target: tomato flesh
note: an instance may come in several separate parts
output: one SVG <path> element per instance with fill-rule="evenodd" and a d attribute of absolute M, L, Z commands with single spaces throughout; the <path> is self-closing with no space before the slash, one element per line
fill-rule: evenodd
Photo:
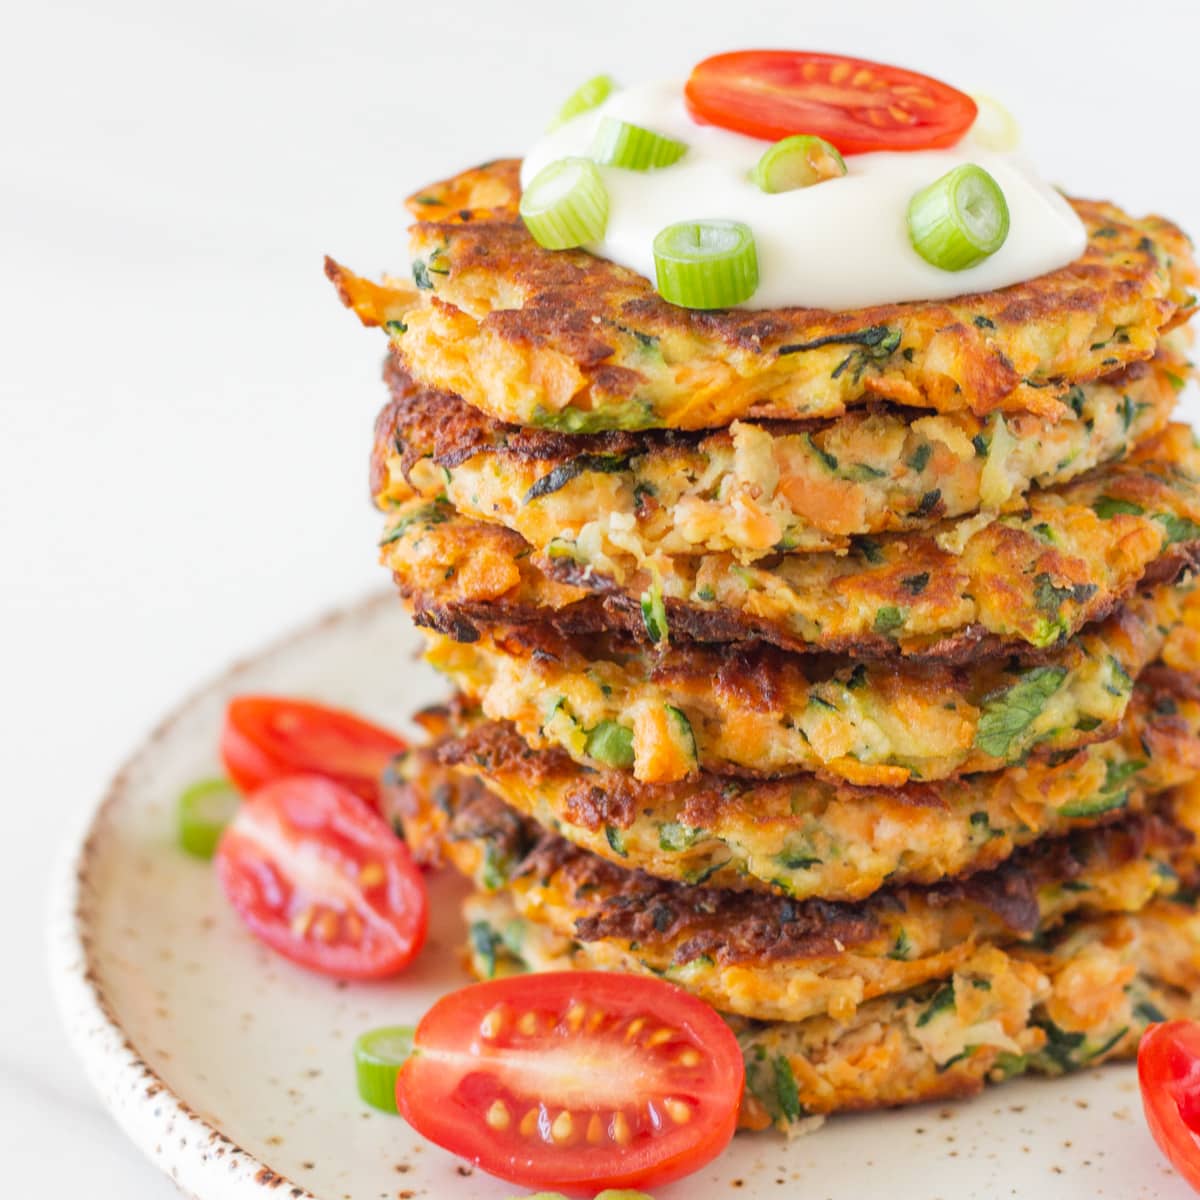
<path fill-rule="evenodd" d="M 900 68 L 855 58 L 802 51 L 757 50 L 726 53 L 706 59 L 694 68 L 684 91 L 693 118 L 771 142 L 800 133 L 821 135 L 844 155 L 878 151 L 908 151 L 948 147 L 958 141 L 976 119 L 977 106 L 969 96 L 938 80 Z"/>
<path fill-rule="evenodd" d="M 217 877 L 241 919 L 257 937 L 278 952 L 308 968 L 341 978 L 372 979 L 394 975 L 408 965 L 423 944 L 427 925 L 427 901 L 424 883 L 406 848 L 383 819 L 367 809 L 353 792 L 321 776 L 296 776 L 267 783 L 244 802 L 222 836 L 216 855 Z"/>
<path fill-rule="evenodd" d="M 656 979 L 601 972 L 565 972 L 491 980 L 445 996 L 425 1015 L 414 1036 L 414 1052 L 396 1081 L 398 1110 L 420 1134 L 505 1180 L 521 1185 L 588 1195 L 605 1188 L 650 1187 L 678 1179 L 702 1167 L 722 1151 L 734 1133 L 744 1079 L 744 1064 L 735 1036 L 711 1008 L 675 986 Z"/>
<path fill-rule="evenodd" d="M 331 778 L 378 809 L 380 802 L 380 779 L 391 758 L 405 750 L 405 743 L 394 734 L 348 712 L 305 701 L 258 695 L 238 697 L 229 702 L 219 748 L 227 772 L 237 788 L 247 795 L 271 780 L 298 774 L 319 774 Z"/>
<path fill-rule="evenodd" d="M 1150 1026 L 1141 1040 L 1138 1055 L 1138 1076 L 1146 1119 L 1157 1144 L 1181 1175 L 1195 1190 L 1200 1191 L 1200 1082 L 1200 1022 L 1178 1020 Z"/>

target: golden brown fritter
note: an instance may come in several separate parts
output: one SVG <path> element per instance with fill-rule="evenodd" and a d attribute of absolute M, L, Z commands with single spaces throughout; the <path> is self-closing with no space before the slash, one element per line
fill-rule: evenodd
<path fill-rule="evenodd" d="M 614 634 L 568 640 L 539 627 L 497 628 L 470 644 L 430 633 L 426 659 L 492 720 L 509 720 L 532 748 L 562 747 L 580 765 L 629 767 L 639 781 L 670 782 L 706 771 L 763 778 L 810 770 L 861 785 L 889 786 L 998 769 L 1026 757 L 1067 751 L 1113 735 L 1131 697 L 1134 679 L 1161 654 L 1168 665 L 1189 672 L 1195 669 L 1200 593 L 1191 582 L 1138 595 L 1105 622 L 1089 628 L 1033 665 L 995 658 L 962 665 L 886 661 L 856 664 L 833 656 L 795 656 L 761 645 L 714 646 L 674 645 L 666 655 Z"/>
<path fill-rule="evenodd" d="M 446 500 L 411 500 L 392 513 L 381 552 L 420 622 L 467 640 L 495 624 L 551 623 L 566 634 L 614 628 L 655 640 L 744 641 L 759 639 L 787 649 L 847 652 L 858 658 L 906 656 L 951 661 L 1049 647 L 1108 614 L 1137 587 L 1171 579 L 1200 557 L 1200 455 L 1190 428 L 1176 423 L 1125 458 L 1060 488 L 1032 493 L 1023 511 L 993 519 L 985 515 L 931 524 L 925 531 L 856 538 L 849 553 L 784 554 L 743 566 L 730 553 L 678 558 L 660 553 L 648 559 L 608 540 L 556 538 L 538 555 L 512 530 L 458 516 Z"/>
<path fill-rule="evenodd" d="M 973 951 L 947 979 L 901 994 L 867 1001 L 848 1022 L 820 1016 L 797 1022 L 727 1018 L 737 1034 L 747 1067 L 740 1123 L 744 1129 L 807 1133 L 826 1115 L 970 1096 L 985 1085 L 1026 1074 L 1054 1076 L 1135 1055 L 1140 1037 L 1151 1022 L 1200 1016 L 1200 975 L 1194 949 L 1200 942 L 1200 918 L 1191 902 L 1156 901 L 1136 914 L 1077 919 L 1038 948 L 985 945 Z M 581 967 L 579 943 L 519 914 L 506 893 L 477 893 L 463 907 L 471 932 L 467 960 L 478 979 L 529 971 L 556 971 Z"/>
<path fill-rule="evenodd" d="M 476 712 L 439 710 L 423 716 L 433 741 L 417 752 L 419 770 L 452 769 L 477 780 L 512 809 L 579 846 L 625 867 L 684 883 L 846 901 L 860 900 L 887 884 L 925 884 L 994 867 L 1031 842 L 1142 811 L 1148 799 L 1200 776 L 1200 702 L 1192 694 L 1196 681 L 1164 670 L 1153 685 L 1139 683 L 1117 737 L 1065 756 L 955 780 L 885 789 L 829 783 L 809 774 L 755 783 L 707 774 L 680 783 L 642 784 L 624 770 L 580 768 L 561 750 L 532 751 L 511 725 L 483 720 Z"/>
<path fill-rule="evenodd" d="M 942 301 L 886 305 L 838 313 L 807 309 L 705 312 L 682 309 L 660 300 L 648 279 L 581 251 L 548 252 L 534 243 L 518 217 L 518 162 L 502 159 L 430 187 L 411 199 L 415 289 L 396 282 L 374 285 L 330 261 L 326 268 L 344 300 L 368 324 L 384 325 L 408 370 L 425 385 L 453 392 L 502 421 L 569 432 L 662 427 L 696 429 L 722 426 L 740 417 L 802 419 L 840 415 L 850 405 L 878 399 L 945 412 L 1033 412 L 1049 418 L 1069 416 L 1068 388 L 1152 355 L 1163 332 L 1190 314 L 1196 271 L 1187 237 L 1162 218 L 1132 219 L 1110 203 L 1072 201 L 1090 236 L 1084 256 L 1059 271 L 995 292 Z"/>
<path fill-rule="evenodd" d="M 801 1020 L 824 1013 L 848 1021 L 860 1003 L 951 975 L 978 945 L 1035 939 L 1073 913 L 1133 912 L 1160 896 L 1171 896 L 1195 874 L 1194 831 L 1200 816 L 1186 798 L 1160 813 L 1144 814 L 1023 849 L 999 868 L 924 888 L 900 887 L 876 893 L 858 904 L 793 899 L 678 884 L 626 869 L 586 852 L 515 813 L 473 781 L 415 758 L 403 766 L 395 805 L 408 843 L 420 861 L 448 861 L 485 890 L 506 890 L 518 912 L 579 943 L 578 958 L 592 967 L 666 976 L 723 1011 L 762 1020 Z"/>
<path fill-rule="evenodd" d="M 864 406 L 834 420 L 805 422 L 734 422 L 731 428 L 702 435 L 670 431 L 567 435 L 500 424 L 452 395 L 419 387 L 392 357 L 385 372 L 393 397 L 378 419 L 372 465 L 373 493 L 384 510 L 419 495 L 429 501 L 444 496 L 462 515 L 512 528 L 539 552 L 558 540 L 638 560 L 726 552 L 743 565 L 780 552 L 845 551 L 855 536 L 918 528 L 939 520 L 989 512 L 1019 512 L 1030 488 L 1059 486 L 1125 453 L 1165 427 L 1189 368 L 1178 353 L 1161 353 L 1154 363 L 1134 363 L 1118 374 L 1071 390 L 1072 417 L 1057 423 L 1026 414 L 981 418 L 967 412 L 939 416 L 882 405 Z"/>

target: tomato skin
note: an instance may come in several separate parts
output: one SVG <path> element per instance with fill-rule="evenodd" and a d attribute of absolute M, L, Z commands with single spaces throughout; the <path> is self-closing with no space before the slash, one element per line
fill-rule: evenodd
<path fill-rule="evenodd" d="M 228 706 L 220 740 L 220 754 L 230 779 L 240 791 L 248 795 L 267 782 L 295 774 L 319 774 L 331 778 L 379 810 L 381 795 L 380 779 L 391 758 L 405 750 L 406 744 L 396 735 L 349 712 L 306 701 L 271 696 L 249 695 L 234 698 Z"/>
<path fill-rule="evenodd" d="M 256 791 L 244 802 L 222 836 L 214 859 L 219 881 L 239 916 L 255 936 L 288 959 L 321 973 L 347 979 L 375 979 L 393 976 L 407 966 L 422 947 L 427 931 L 428 907 L 424 883 L 405 846 L 385 822 L 343 786 L 321 776 L 298 776 L 272 781 Z"/>
<path fill-rule="evenodd" d="M 1157 1144 L 1183 1178 L 1196 1190 L 1200 1191 L 1200 1120 L 1200 1022 L 1176 1020 L 1150 1026 L 1142 1037 L 1138 1052 L 1138 1077 L 1146 1119 Z"/>
<path fill-rule="evenodd" d="M 513 1184 L 589 1196 L 605 1188 L 647 1188 L 667 1183 L 698 1170 L 722 1152 L 734 1133 L 744 1081 L 744 1065 L 737 1039 L 713 1009 L 676 986 L 657 979 L 604 972 L 560 972 L 500 979 L 474 985 L 441 998 L 419 1023 L 414 1039 L 414 1051 L 396 1080 L 399 1113 L 423 1136 Z M 544 1104 L 546 1130 L 566 1111 L 573 1124 L 561 1143 L 545 1134 L 521 1134 L 522 1118 Z M 499 1037 L 483 1034 L 484 1019 L 499 1011 L 511 1015 Z M 616 1111 L 635 1123 L 630 1138 L 616 1144 Z M 654 1047 L 636 1039 L 666 1027 L 674 1037 Z M 689 1107 L 683 1122 L 670 1118 L 671 1105 L 683 1100 Z M 522 1031 L 521 1017 L 536 1013 L 537 1032 Z M 631 1037 L 630 1022 L 644 1015 L 643 1029 Z M 490 1120 L 499 1102 L 505 1119 Z M 594 1013 L 607 1014 L 598 1026 L 591 1022 Z M 585 1012 L 573 1025 L 566 1013 Z M 585 1092 L 569 1093 L 586 1079 Z M 593 1117 L 598 1136 L 590 1139 Z M 657 1105 L 651 1118 L 646 1104 Z"/>
<path fill-rule="evenodd" d="M 936 79 L 900 68 L 855 58 L 806 51 L 750 50 L 720 54 L 695 66 L 684 91 L 693 118 L 772 142 L 797 134 L 815 134 L 828 140 L 844 155 L 881 151 L 908 151 L 942 148 L 955 144 L 973 124 L 978 109 L 971 97 Z"/>

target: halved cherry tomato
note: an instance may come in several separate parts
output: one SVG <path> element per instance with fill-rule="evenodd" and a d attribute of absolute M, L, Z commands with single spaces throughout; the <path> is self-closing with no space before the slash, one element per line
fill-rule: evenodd
<path fill-rule="evenodd" d="M 398 1111 L 424 1136 L 499 1177 L 521 1185 L 588 1194 L 609 1187 L 649 1187 L 675 1180 L 702 1167 L 722 1151 L 734 1132 L 744 1080 L 744 1064 L 735 1036 L 711 1008 L 678 987 L 656 979 L 602 972 L 565 972 L 501 979 L 472 986 L 441 998 L 418 1024 L 413 1053 L 396 1081 Z"/>
<path fill-rule="evenodd" d="M 1146 1118 L 1157 1144 L 1186 1181 L 1200 1192 L 1200 1082 L 1200 1022 L 1177 1020 L 1151 1026 L 1142 1037 L 1138 1054 L 1138 1075 Z"/>
<path fill-rule="evenodd" d="M 246 795 L 268 781 L 296 774 L 318 774 L 332 778 L 378 809 L 380 802 L 380 779 L 391 758 L 405 749 L 405 743 L 394 734 L 348 712 L 305 701 L 265 696 L 241 696 L 229 702 L 219 748 L 230 779 Z"/>
<path fill-rule="evenodd" d="M 969 96 L 938 80 L 897 67 L 837 55 L 801 51 L 755 50 L 726 53 L 706 59 L 695 67 L 684 90 L 689 108 L 695 119 L 773 142 L 795 134 L 817 134 L 846 155 L 882 150 L 905 151 L 947 147 L 958 141 L 974 122 L 978 108 Z"/>
<path fill-rule="evenodd" d="M 251 931 L 273 949 L 306 967 L 341 978 L 372 979 L 394 975 L 411 961 L 424 942 L 428 920 L 425 885 L 406 848 L 383 819 L 368 810 L 357 796 L 335 782 L 319 776 L 296 776 L 270 782 L 249 796 L 223 834 L 215 857 L 218 877 L 230 901 Z"/>

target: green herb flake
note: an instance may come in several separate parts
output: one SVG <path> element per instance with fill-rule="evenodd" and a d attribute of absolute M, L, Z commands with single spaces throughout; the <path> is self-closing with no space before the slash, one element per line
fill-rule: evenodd
<path fill-rule="evenodd" d="M 656 583 L 641 596 L 641 611 L 647 636 L 654 645 L 669 641 L 669 630 L 665 605 L 661 585 Z"/>
<path fill-rule="evenodd" d="M 508 876 L 510 864 L 506 856 L 493 845 L 487 844 L 484 854 L 484 861 L 481 874 L 481 882 L 484 889 L 488 891 L 494 891 L 504 886 Z"/>
<path fill-rule="evenodd" d="M 1049 699 L 1061 686 L 1067 675 L 1065 667 L 1039 667 L 1028 671 L 1014 684 L 985 699 L 975 738 L 975 744 L 983 753 L 996 758 L 1006 758 L 1041 713 Z"/>
<path fill-rule="evenodd" d="M 888 954 L 889 958 L 902 961 L 907 961 L 912 952 L 913 946 L 907 931 L 902 927 L 899 931 Z"/>
<path fill-rule="evenodd" d="M 579 476 L 586 473 L 616 473 L 626 470 L 630 458 L 610 455 L 589 455 L 585 453 L 558 465 L 537 480 L 527 491 L 521 500 L 523 504 L 551 495 Z"/>
<path fill-rule="evenodd" d="M 868 564 L 877 565 L 883 562 L 884 557 L 881 545 L 878 541 L 869 537 L 859 537 L 854 540 L 854 546 Z"/>
<path fill-rule="evenodd" d="M 795 1122 L 805 1115 L 805 1111 L 800 1102 L 798 1087 L 788 1059 L 781 1054 L 775 1057 L 774 1070 L 774 1078 L 775 1096 L 782 1114 L 790 1122 Z"/>
<path fill-rule="evenodd" d="M 932 446 L 927 442 L 923 442 L 913 453 L 907 461 L 907 465 L 916 473 L 924 472 L 932 453 Z"/>
<path fill-rule="evenodd" d="M 940 489 L 934 489 L 925 493 L 914 512 L 914 517 L 925 518 L 932 514 L 941 501 L 942 494 Z"/>
<path fill-rule="evenodd" d="M 940 1014 L 954 1008 L 955 998 L 953 984 L 944 984 L 935 994 L 930 1002 L 917 1019 L 916 1026 L 920 1028 L 926 1026 Z"/>
<path fill-rule="evenodd" d="M 481 966 L 482 972 L 487 979 L 494 978 L 496 969 L 496 954 L 501 944 L 500 940 L 486 921 L 476 921 L 470 925 L 469 936 L 472 949 Z"/>
<path fill-rule="evenodd" d="M 1150 1024 L 1166 1022 L 1167 1018 L 1156 1005 L 1147 1000 L 1142 1000 L 1133 1008 L 1133 1014 L 1138 1020 Z"/>
<path fill-rule="evenodd" d="M 613 852 L 623 858 L 628 857 L 621 831 L 614 826 L 610 824 L 605 826 L 605 835 L 608 843 Z"/>
<path fill-rule="evenodd" d="M 874 632 L 883 635 L 887 635 L 904 625 L 906 619 L 904 613 L 898 608 L 894 606 L 884 606 L 877 611 L 873 625 Z"/>
<path fill-rule="evenodd" d="M 833 472 L 837 472 L 839 463 L 837 458 L 820 447 L 815 442 L 811 434 L 806 434 L 805 438 L 808 445 L 813 452 L 827 469 Z"/>
<path fill-rule="evenodd" d="M 1107 496 L 1101 496 L 1092 506 L 1094 512 L 1102 519 L 1107 520 L 1119 514 L 1138 516 L 1144 515 L 1144 509 L 1135 503 L 1118 498 Z"/>
<path fill-rule="evenodd" d="M 1166 532 L 1168 544 L 1173 544 L 1200 540 L 1200 524 L 1173 514 L 1158 514 L 1154 517 L 1163 527 Z"/>

